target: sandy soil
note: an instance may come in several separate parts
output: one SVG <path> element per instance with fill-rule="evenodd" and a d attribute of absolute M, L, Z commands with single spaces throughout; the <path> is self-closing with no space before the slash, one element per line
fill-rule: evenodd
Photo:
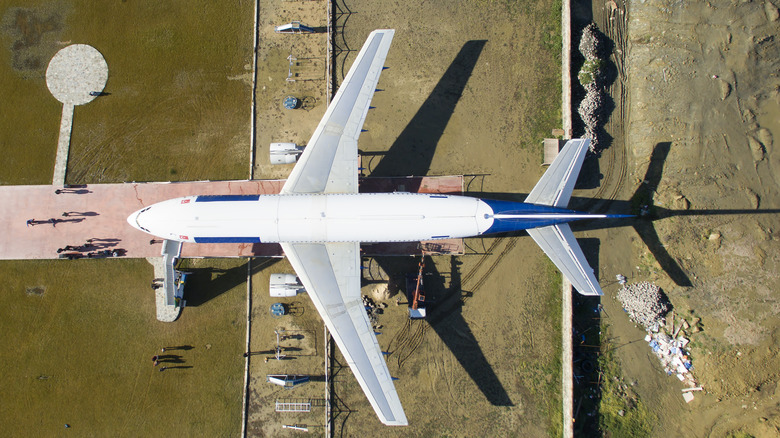
<path fill-rule="evenodd" d="M 396 2 L 362 0 L 338 2 L 335 76 L 342 79 L 370 31 L 379 28 L 396 28 L 396 35 L 381 79 L 360 139 L 365 174 L 377 176 L 406 175 L 482 174 L 468 179 L 471 193 L 489 192 L 504 199 L 522 199 L 543 172 L 539 139 L 560 126 L 559 50 L 554 44 L 556 32 L 534 24 L 551 12 L 545 2 L 512 9 L 498 2 Z M 426 261 L 428 292 L 441 300 L 440 310 L 431 321 L 409 322 L 405 305 L 397 306 L 394 295 L 378 321 L 382 326 L 379 344 L 391 354 L 387 361 L 411 425 L 405 429 L 382 427 L 347 367 L 336 371 L 337 410 L 335 429 L 338 436 L 369 436 L 380 431 L 387 436 L 433 435 L 472 436 L 485 432 L 497 436 L 544 436 L 560 428 L 559 325 L 559 292 L 551 266 L 530 238 L 512 237 L 468 241 L 471 255 L 460 258 L 438 257 Z M 262 5 L 258 84 L 258 145 L 255 178 L 286 177 L 290 166 L 268 166 L 268 141 L 295 141 L 305 143 L 325 109 L 322 104 L 307 112 L 278 110 L 285 94 L 320 96 L 324 84 L 316 80 L 287 83 L 289 44 L 317 60 L 324 47 L 318 36 L 277 35 L 267 31 L 269 25 L 296 19 L 313 26 L 324 26 L 323 17 L 306 8 L 324 7 L 326 2 L 274 2 Z M 252 359 L 249 431 L 256 436 L 284 436 L 281 424 L 323 425 L 324 409 L 316 406 L 311 414 L 274 414 L 273 401 L 280 398 L 324 397 L 324 387 L 318 381 L 296 391 L 270 389 L 264 374 L 282 371 L 323 375 L 323 334 L 318 316 L 305 295 L 295 299 L 305 311 L 302 316 L 276 320 L 268 318 L 267 273 L 292 272 L 285 260 L 253 276 L 255 295 L 252 350 L 265 351 L 274 346 L 273 329 L 282 326 L 307 331 L 306 341 L 315 344 L 316 356 L 304 356 L 286 361 Z M 365 259 L 380 284 L 389 277 L 392 294 L 396 294 L 406 272 L 415 272 L 419 258 Z"/>
<path fill-rule="evenodd" d="M 703 2 L 647 1 L 593 3 L 594 21 L 614 39 L 616 49 L 612 59 L 626 70 L 625 126 L 610 126 L 618 141 L 624 131 L 629 173 L 617 199 L 628 199 L 636 190 L 655 205 L 654 238 L 649 223 L 630 229 L 588 233 L 602 239 L 599 266 L 603 283 L 621 272 L 635 281 L 654 280 L 668 295 L 678 314 L 702 317 L 704 331 L 691 337 L 695 372 L 706 392 L 686 406 L 678 391 L 683 387 L 675 378 L 664 376 L 644 342 L 638 342 L 645 334 L 630 324 L 613 297 L 617 286 L 607 287 L 605 305 L 611 318 L 606 318 L 621 347 L 618 352 L 626 376 L 657 418 L 654 436 L 723 436 L 740 431 L 759 437 L 777 436 L 780 427 L 777 383 L 780 360 L 777 354 L 778 332 L 780 328 L 777 267 L 780 255 L 774 232 L 779 226 L 777 165 L 773 141 L 780 133 L 780 106 L 777 52 L 778 22 L 777 1 L 738 2 L 727 0 Z M 602 161 L 618 155 L 623 143 L 616 141 L 602 157 Z M 627 32 L 620 32 L 621 11 L 627 11 Z M 606 178 L 620 168 L 600 166 Z M 620 80 L 611 89 L 619 104 Z M 664 148 L 669 154 L 657 159 Z"/>

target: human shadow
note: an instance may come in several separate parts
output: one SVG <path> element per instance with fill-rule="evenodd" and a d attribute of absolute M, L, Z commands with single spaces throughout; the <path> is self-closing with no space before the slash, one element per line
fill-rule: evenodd
<path fill-rule="evenodd" d="M 167 354 L 163 355 L 158 355 L 158 359 L 159 363 L 185 363 L 185 361 L 181 355 L 171 354 Z"/>
<path fill-rule="evenodd" d="M 65 188 L 55 190 L 55 194 L 59 195 L 60 194 L 85 194 L 92 193 L 92 191 L 85 188 L 76 188 L 79 187 L 87 187 L 85 186 L 78 186 L 72 185 Z"/>
<path fill-rule="evenodd" d="M 79 218 L 61 219 L 51 219 L 53 225 L 56 223 L 79 223 L 85 220 L 84 216 Z"/>
<path fill-rule="evenodd" d="M 270 350 L 263 350 L 247 352 L 243 353 L 243 357 L 246 357 L 259 355 L 274 354 L 276 350 L 272 349 L 268 349 Z"/>
<path fill-rule="evenodd" d="M 384 153 L 372 154 L 366 165 L 372 177 L 426 175 L 429 169 L 438 143 L 452 115 L 487 40 L 473 40 L 466 42 L 430 94 L 390 148 Z M 372 159 L 381 154 L 381 159 L 374 167 Z"/>
<path fill-rule="evenodd" d="M 80 212 L 74 211 L 70 211 L 68 212 L 63 212 L 62 216 L 65 217 L 77 217 L 81 216 L 86 217 L 98 216 L 100 214 L 99 213 L 92 211 Z"/>
<path fill-rule="evenodd" d="M 187 307 L 197 307 L 215 298 L 225 292 L 235 287 L 245 283 L 247 278 L 247 268 L 245 263 L 228 269 L 220 269 L 208 267 L 202 268 L 191 268 L 181 269 L 190 273 L 185 290 L 185 298 L 187 302 Z M 280 259 L 276 258 L 266 258 L 261 261 L 252 263 L 250 274 L 254 274 L 275 264 Z"/>
<path fill-rule="evenodd" d="M 181 350 L 188 351 L 194 348 L 192 345 L 178 345 L 180 346 L 176 346 L 164 347 L 164 350 L 167 351 Z"/>

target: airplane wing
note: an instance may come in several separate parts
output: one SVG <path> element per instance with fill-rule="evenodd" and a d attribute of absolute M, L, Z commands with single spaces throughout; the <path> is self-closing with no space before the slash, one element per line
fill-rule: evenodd
<path fill-rule="evenodd" d="M 546 205 L 563 208 L 567 207 L 568 203 L 573 191 L 580 170 L 590 143 L 590 139 L 570 139 L 536 185 L 524 201 L 526 203 Z"/>
<path fill-rule="evenodd" d="M 588 263 L 568 224 L 558 224 L 539 228 L 527 229 L 528 233 L 563 274 L 581 294 L 598 296 L 603 295 L 602 291 L 592 269 Z"/>
<path fill-rule="evenodd" d="M 359 242 L 345 243 L 281 243 L 282 247 L 288 259 L 294 268 L 356 378 L 379 418 L 386 425 L 408 425 L 407 420 L 384 358 L 363 304 L 360 292 L 360 253 Z"/>
<path fill-rule="evenodd" d="M 369 36 L 329 106 L 325 114 L 281 191 L 282 194 L 305 193 L 358 193 L 358 160 L 357 142 L 382 70 L 395 30 L 375 30 Z"/>

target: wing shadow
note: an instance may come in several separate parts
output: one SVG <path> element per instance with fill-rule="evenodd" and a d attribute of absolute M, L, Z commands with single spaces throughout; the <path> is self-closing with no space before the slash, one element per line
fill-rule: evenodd
<path fill-rule="evenodd" d="M 465 43 L 451 64 L 420 108 L 389 149 L 385 152 L 377 155 L 384 155 L 374 168 L 370 159 L 367 166 L 372 177 L 393 176 L 426 175 L 430 167 L 437 144 L 452 115 L 487 40 L 473 40 Z M 373 154 L 363 154 L 369 156 Z"/>
<path fill-rule="evenodd" d="M 653 206 L 655 193 L 663 174 L 663 168 L 671 147 L 671 142 L 660 142 L 653 149 L 648 167 L 643 181 L 630 199 L 632 212 L 637 212 L 651 220 L 645 220 L 641 217 L 633 222 L 632 226 L 665 272 L 678 286 L 689 287 L 693 285 L 682 268 L 664 247 L 651 221 L 662 218 L 657 216 L 658 210 Z"/>
<path fill-rule="evenodd" d="M 455 256 L 451 257 L 450 286 L 445 286 L 445 275 L 437 271 L 431 257 L 425 256 L 425 282 L 426 300 L 435 302 L 429 308 L 429 314 L 425 321 L 418 322 L 427 325 L 434 330 L 490 403 L 497 406 L 514 406 L 507 393 L 481 349 L 475 336 L 470 329 L 462 314 L 463 295 L 468 293 L 461 290 L 459 262 Z M 405 278 L 406 273 L 416 272 L 417 259 L 392 257 L 376 257 L 375 260 L 390 278 L 390 283 L 405 284 L 399 278 Z M 394 359 L 398 360 L 399 366 L 411 355 L 422 340 L 412 335 L 399 341 L 395 338 L 391 343 L 389 349 Z M 416 334 L 422 333 L 418 330 Z"/>
<path fill-rule="evenodd" d="M 246 283 L 247 277 L 247 268 L 245 263 L 229 269 L 207 268 L 197 268 L 181 269 L 192 274 L 186 285 L 184 293 L 187 307 L 194 307 L 199 306 L 215 298 L 225 292 L 239 285 Z M 266 268 L 271 266 L 281 259 L 276 258 L 266 258 L 258 262 L 253 262 L 251 269 L 252 274 L 256 273 Z"/>

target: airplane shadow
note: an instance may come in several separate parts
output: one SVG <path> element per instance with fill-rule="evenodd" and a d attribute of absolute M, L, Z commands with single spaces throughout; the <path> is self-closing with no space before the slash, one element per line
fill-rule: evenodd
<path fill-rule="evenodd" d="M 360 153 L 369 159 L 363 164 L 370 170 L 371 177 L 404 176 L 417 176 L 426 175 L 429 169 L 438 143 L 450 119 L 470 77 L 477 61 L 487 41 L 483 40 L 474 40 L 466 42 L 420 108 L 392 145 L 386 152 L 374 153 Z M 374 159 L 381 155 L 381 160 L 374 166 Z"/>
<path fill-rule="evenodd" d="M 442 297 L 436 300 L 439 302 L 432 310 L 427 320 L 432 327 L 491 404 L 498 406 L 513 406 L 513 403 L 482 351 L 476 338 L 462 315 L 463 297 L 472 294 L 462 290 L 461 285 L 460 261 L 453 255 L 450 259 L 450 287 L 445 287 L 442 276 L 436 269 L 432 261 L 428 260 L 427 266 L 433 275 L 426 278 L 426 290 L 432 292 L 435 297 L 440 290 Z"/>

